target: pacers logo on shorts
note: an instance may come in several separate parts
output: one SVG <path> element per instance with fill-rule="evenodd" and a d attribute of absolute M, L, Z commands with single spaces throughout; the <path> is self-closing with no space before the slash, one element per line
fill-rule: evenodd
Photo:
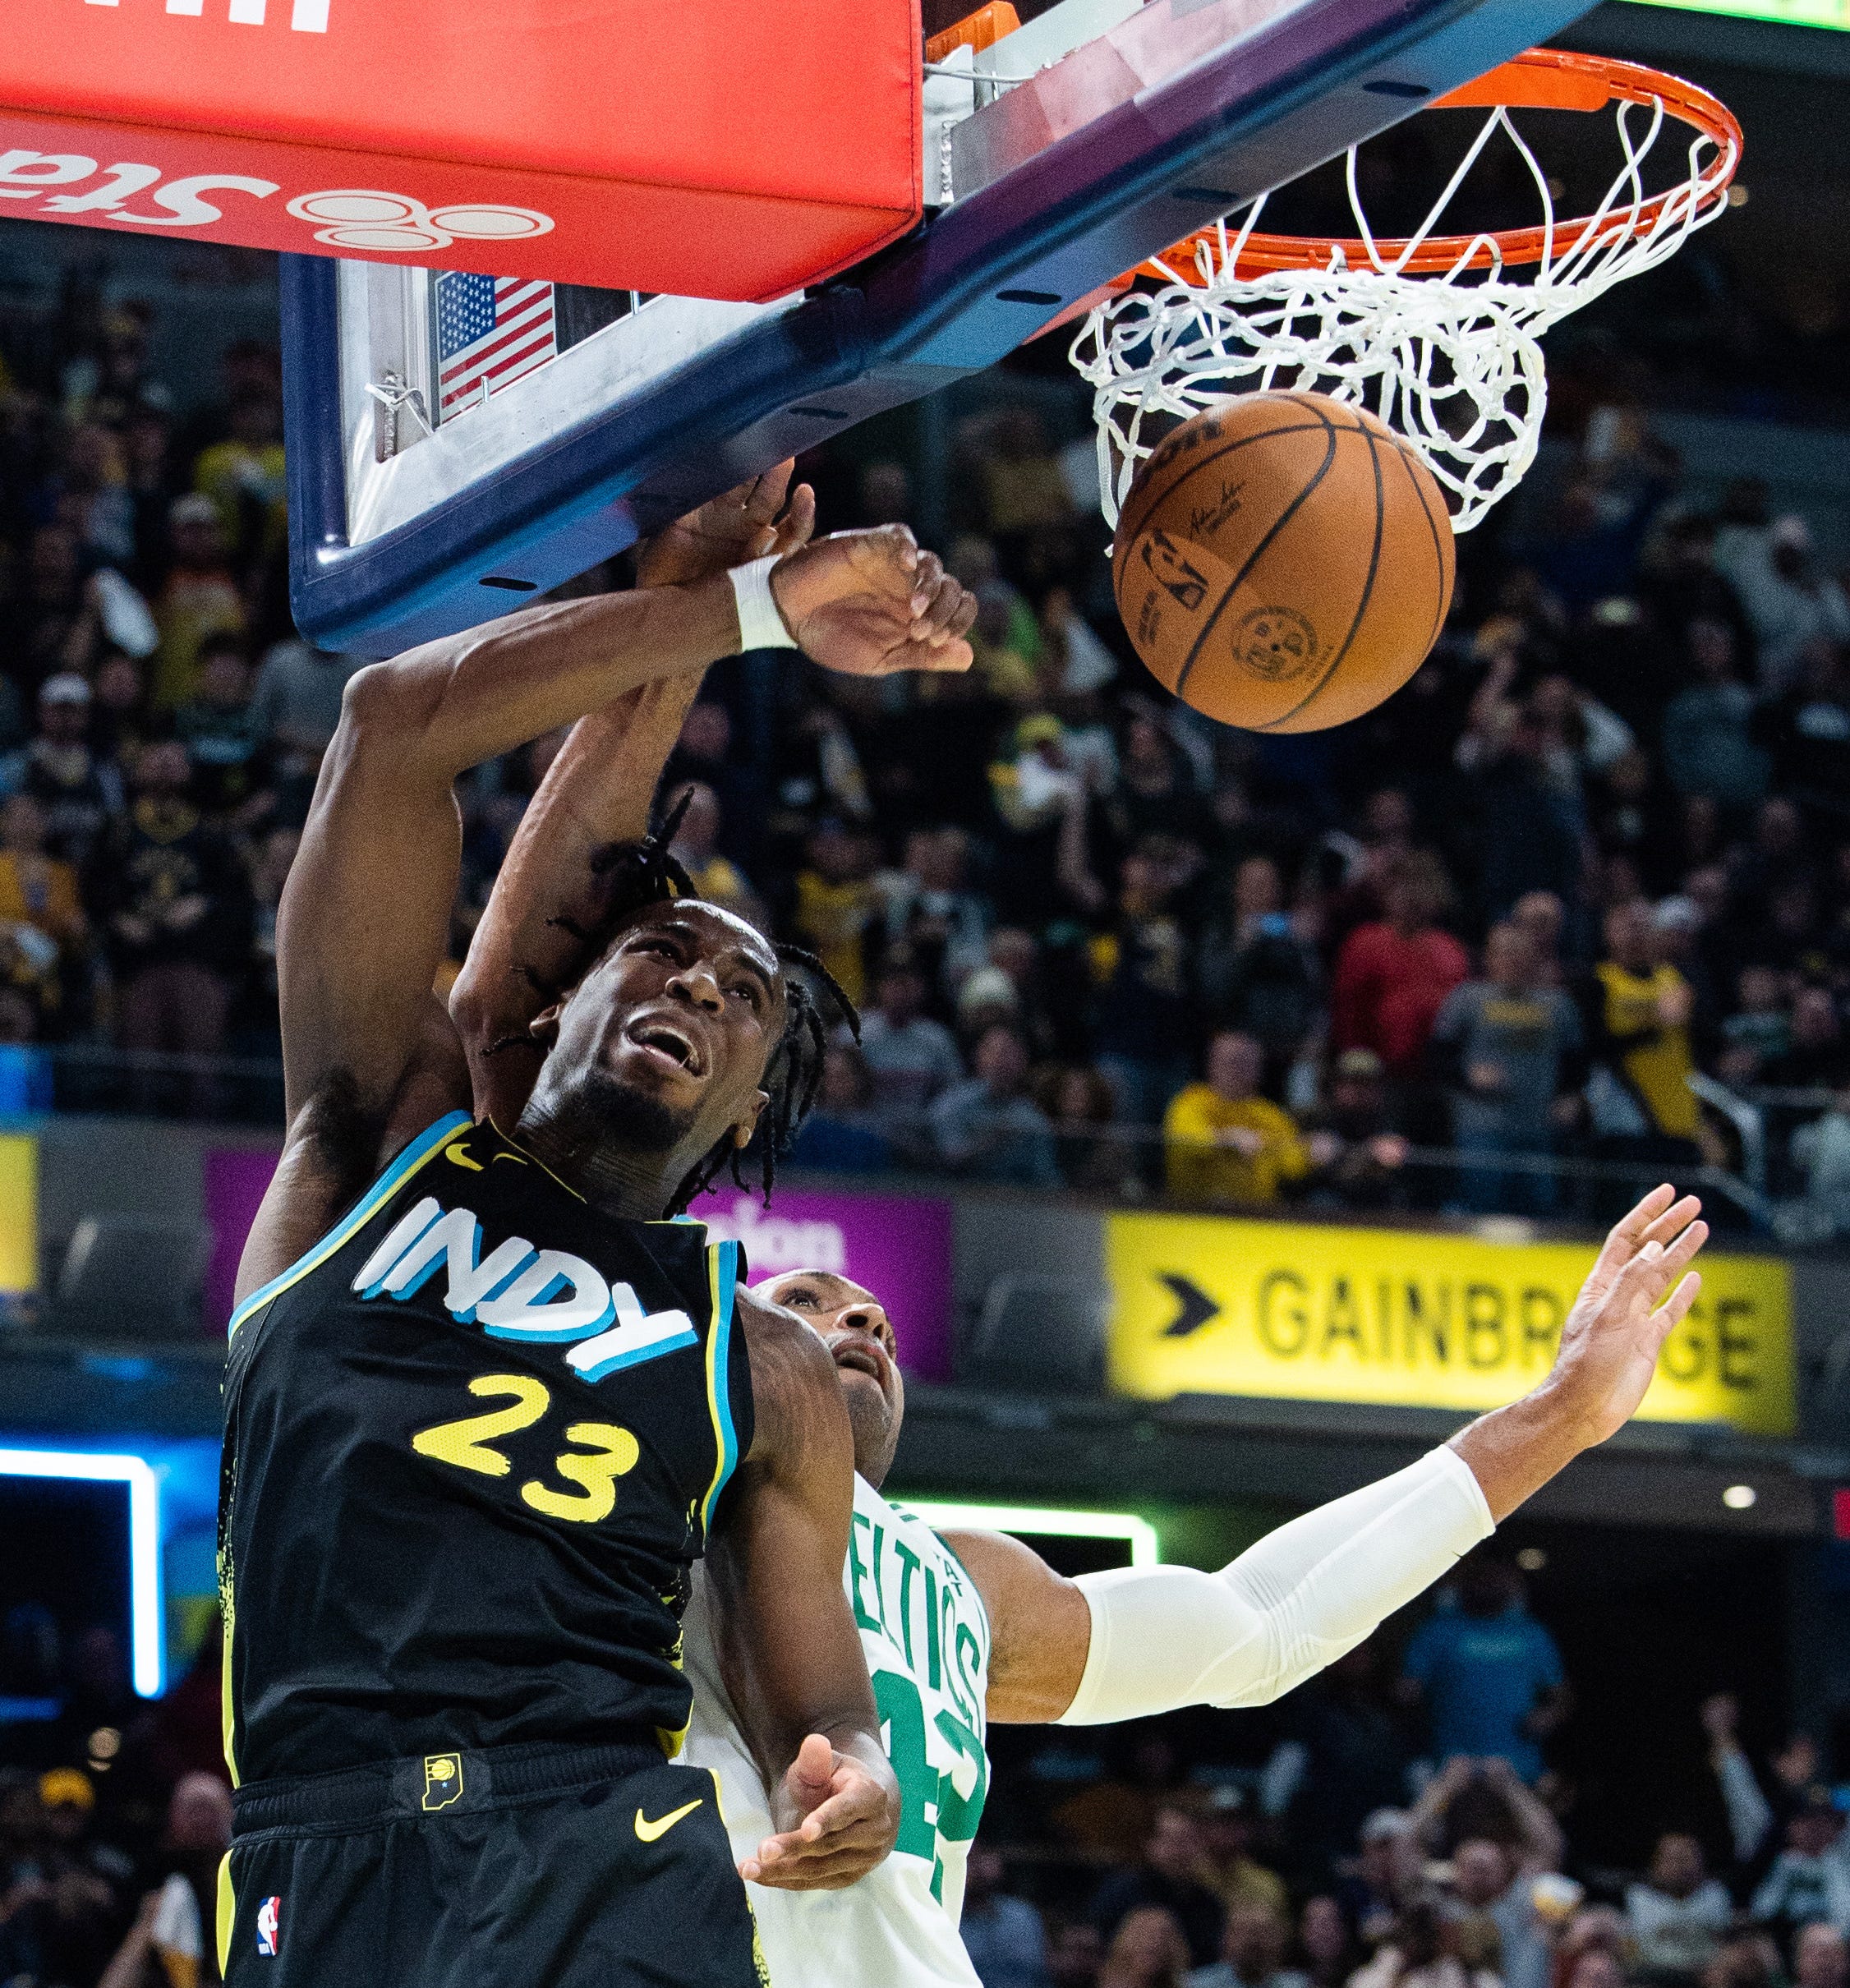
<path fill-rule="evenodd" d="M 259 1907 L 256 1921 L 256 1938 L 257 1951 L 260 1956 L 275 1957 L 278 1949 L 280 1898 L 275 1894 L 263 1898 Z"/>
<path fill-rule="evenodd" d="M 438 1811 L 452 1805 L 460 1798 L 463 1791 L 462 1762 L 455 1753 L 426 1756 L 424 1762 L 425 1784 L 421 1806 L 425 1811 Z"/>

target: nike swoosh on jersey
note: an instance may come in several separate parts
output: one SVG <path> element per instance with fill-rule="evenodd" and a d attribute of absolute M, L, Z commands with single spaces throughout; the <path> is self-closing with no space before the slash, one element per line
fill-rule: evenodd
<path fill-rule="evenodd" d="M 636 1812 L 634 1825 L 636 1835 L 642 1843 L 650 1843 L 656 1841 L 681 1820 L 702 1805 L 702 1798 L 696 1798 L 656 1820 L 647 1820 L 640 1806 Z"/>
<path fill-rule="evenodd" d="M 444 1157 L 458 1167 L 476 1171 L 484 1171 L 481 1163 L 470 1157 L 461 1144 L 449 1146 L 444 1150 Z"/>

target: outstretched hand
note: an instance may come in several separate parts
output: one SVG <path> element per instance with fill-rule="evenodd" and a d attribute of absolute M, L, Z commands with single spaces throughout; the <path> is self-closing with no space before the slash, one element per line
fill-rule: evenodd
<path fill-rule="evenodd" d="M 771 573 L 772 596 L 792 636 L 812 660 L 844 674 L 877 677 L 902 671 L 960 672 L 969 668 L 973 656 L 966 636 L 977 614 L 977 599 L 946 572 L 937 555 L 923 551 L 904 525 L 831 535 L 802 547 L 782 560 Z"/>
<path fill-rule="evenodd" d="M 1610 1437 L 1638 1410 L 1653 1379 L 1661 1347 L 1689 1312 L 1701 1285 L 1690 1265 L 1710 1233 L 1698 1201 L 1664 1185 L 1646 1196 L 1614 1226 L 1563 1325 L 1557 1360 L 1545 1381 L 1511 1406 L 1482 1416 L 1453 1438 L 1452 1445 L 1476 1476 L 1493 1520 L 1500 1522 L 1576 1456 Z"/>
<path fill-rule="evenodd" d="M 739 1865 L 741 1876 L 761 1884 L 794 1890 L 840 1889 L 856 1881 L 880 1863 L 892 1847 L 898 1830 L 900 1799 L 896 1783 L 884 1759 L 876 1765 L 835 1748 L 823 1735 L 812 1734 L 806 1738 L 773 1796 L 773 1819 L 784 1826 Z"/>
<path fill-rule="evenodd" d="M 1587 1443 L 1602 1443 L 1629 1420 L 1644 1400 L 1664 1341 L 1687 1314 L 1700 1289 L 1700 1277 L 1688 1268 L 1710 1233 L 1696 1196 L 1682 1197 L 1668 1184 L 1654 1190 L 1613 1226 L 1567 1319 L 1550 1385 L 1572 1398 L 1585 1420 Z"/>
<path fill-rule="evenodd" d="M 675 521 L 637 549 L 637 585 L 643 587 L 690 584 L 756 559 L 794 551 L 810 541 L 817 519 L 813 490 L 806 483 L 789 490 L 794 459 L 787 459 L 761 476 L 750 479 Z"/>

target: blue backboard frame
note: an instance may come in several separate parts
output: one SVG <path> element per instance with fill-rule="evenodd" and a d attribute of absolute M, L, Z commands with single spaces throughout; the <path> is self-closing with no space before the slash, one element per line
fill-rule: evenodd
<path fill-rule="evenodd" d="M 1227 18 L 1221 45 L 993 176 L 867 264 L 654 378 L 416 517 L 361 543 L 350 542 L 339 368 L 338 265 L 330 259 L 283 255 L 282 275 L 285 406 L 289 454 L 292 608 L 303 634 L 326 648 L 376 657 L 494 619 L 615 553 L 719 491 L 866 419 L 996 363 L 1075 301 L 1189 232 L 1329 159 L 1439 95 L 1555 34 L 1585 11 L 1589 0 L 1305 0 L 1254 29 L 1252 0 L 1147 0 L 1180 17 L 1214 8 Z M 1008 144 L 1007 94 L 986 116 L 992 143 Z"/>

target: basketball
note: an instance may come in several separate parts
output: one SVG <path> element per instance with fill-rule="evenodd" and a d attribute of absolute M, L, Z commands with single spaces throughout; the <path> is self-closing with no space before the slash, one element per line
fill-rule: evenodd
<path fill-rule="evenodd" d="M 1436 481 L 1411 449 L 1374 416 L 1315 393 L 1272 392 L 1244 396 L 1186 421 L 1163 440 L 1139 472 L 1123 507 L 1112 559 L 1116 600 L 1134 647 L 1152 673 L 1190 705 L 1217 720 L 1254 731 L 1295 732 L 1328 729 L 1373 710 L 1409 679 L 1429 652 L 1445 621 L 1454 582 L 1454 545 L 1447 508 Z"/>

